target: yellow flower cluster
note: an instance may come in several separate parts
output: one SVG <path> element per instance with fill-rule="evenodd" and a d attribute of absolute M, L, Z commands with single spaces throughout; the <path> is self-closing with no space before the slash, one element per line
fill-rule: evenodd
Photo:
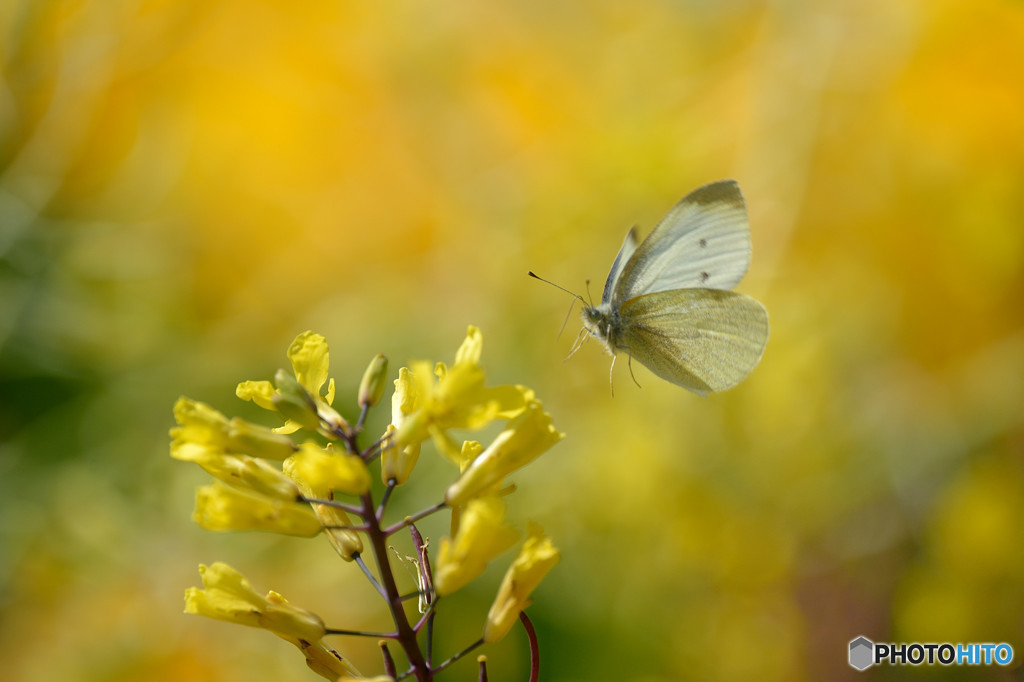
<path fill-rule="evenodd" d="M 247 381 L 238 385 L 235 394 L 279 415 L 283 421 L 274 429 L 227 417 L 203 403 L 181 397 L 173 410 L 178 425 L 171 430 L 171 456 L 196 463 L 217 480 L 197 490 L 194 520 L 209 530 L 262 530 L 309 537 L 324 533 L 342 559 L 358 563 L 390 609 L 396 630 L 382 636 L 401 647 L 417 679 L 430 679 L 447 664 L 431 667 L 432 653 L 423 651 L 418 635 L 427 622 L 433 623 L 441 598 L 456 592 L 483 573 L 488 563 L 515 544 L 520 534 L 505 521 L 506 478 L 539 456 L 562 438 L 531 389 L 518 385 L 488 386 L 481 366 L 482 334 L 471 326 L 451 365 L 417 362 L 399 370 L 391 403 L 393 417 L 384 434 L 364 450 L 358 443 L 368 411 L 380 402 L 388 381 L 388 360 L 380 354 L 368 366 L 357 393 L 358 420 L 349 421 L 335 408 L 336 384 L 330 376 L 327 340 L 311 331 L 299 335 L 287 350 L 292 372 L 278 371 L 273 381 Z M 204 589 L 188 589 L 185 611 L 269 630 L 301 649 L 310 668 L 327 679 L 359 679 L 361 675 L 321 639 L 333 633 L 382 635 L 326 628 L 319 616 L 290 604 L 274 591 L 261 598 L 241 574 L 222 562 L 200 567 Z M 527 539 L 509 569 L 484 625 L 482 636 L 458 655 L 484 643 L 499 641 L 517 621 L 539 582 L 558 560 L 558 552 L 538 527 L 531 524 Z M 410 480 L 427 440 L 459 468 L 450 484 L 438 492 L 438 503 L 388 526 L 383 519 L 394 489 Z M 388 561 L 388 537 L 408 529 L 419 555 L 420 603 L 429 605 L 416 623 L 410 621 Z M 441 538 L 433 567 L 414 521 L 449 508 L 453 536 Z M 457 440 L 457 431 L 477 431 L 498 420 L 505 421 L 502 430 L 487 446 L 475 440 Z M 368 465 L 379 458 L 384 489 L 378 500 Z M 394 663 L 384 646 L 385 679 L 395 679 Z M 377 566 L 376 576 L 363 562 L 362 555 L 369 546 Z"/>

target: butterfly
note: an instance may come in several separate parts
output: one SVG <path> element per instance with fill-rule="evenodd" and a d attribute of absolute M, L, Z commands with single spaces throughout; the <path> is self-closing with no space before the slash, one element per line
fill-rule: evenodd
<path fill-rule="evenodd" d="M 684 197 L 639 245 L 634 227 L 628 232 L 611 268 L 599 305 L 585 305 L 582 314 L 584 330 L 602 342 L 613 358 L 610 374 L 614 371 L 616 352 L 625 352 L 665 380 L 701 395 L 731 388 L 747 377 L 760 361 L 769 333 L 767 310 L 757 300 L 731 290 L 747 272 L 751 256 L 751 241 L 745 202 L 736 181 L 724 180 L 704 185 Z M 586 335 L 574 345 L 574 353 Z"/>

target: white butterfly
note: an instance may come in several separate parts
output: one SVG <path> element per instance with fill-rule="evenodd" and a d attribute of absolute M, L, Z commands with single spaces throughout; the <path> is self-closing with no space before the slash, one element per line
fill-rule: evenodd
<path fill-rule="evenodd" d="M 762 356 L 768 337 L 768 316 L 763 304 L 745 295 L 730 291 L 745 275 L 751 258 L 751 240 L 744 200 L 735 180 L 724 180 L 700 187 L 683 198 L 638 246 L 634 228 L 629 231 L 609 273 L 600 305 L 583 307 L 584 328 L 603 343 L 614 359 L 617 350 L 627 353 L 663 379 L 700 394 L 725 390 L 738 384 L 753 370 Z"/>

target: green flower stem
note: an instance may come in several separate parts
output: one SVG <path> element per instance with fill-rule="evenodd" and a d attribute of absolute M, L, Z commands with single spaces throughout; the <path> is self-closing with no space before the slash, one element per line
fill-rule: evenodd
<path fill-rule="evenodd" d="M 371 407 L 370 403 L 364 403 L 361 407 L 360 415 L 355 426 L 353 430 L 354 434 L 359 434 L 362 430 L 366 418 Z"/>

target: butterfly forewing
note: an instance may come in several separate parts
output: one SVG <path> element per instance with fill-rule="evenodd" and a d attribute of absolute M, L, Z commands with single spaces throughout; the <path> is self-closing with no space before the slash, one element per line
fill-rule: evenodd
<path fill-rule="evenodd" d="M 608 280 L 605 299 L 617 305 L 642 294 L 688 288 L 731 289 L 740 281 L 748 269 L 751 249 L 749 228 L 744 200 L 736 182 L 730 179 L 706 185 L 688 194 L 666 215 L 623 265 L 620 261 L 626 248 L 625 243 Z M 609 284 L 612 288 L 610 300 L 607 291 Z"/>
<path fill-rule="evenodd" d="M 608 275 L 602 296 L 602 302 L 609 302 L 617 282 L 622 271 L 627 262 L 629 262 L 638 245 L 635 228 L 631 228 L 627 233 L 622 246 L 620 249 Z"/>
<path fill-rule="evenodd" d="M 615 341 L 615 345 L 668 381 L 701 394 L 728 389 L 742 381 L 760 361 L 768 336 L 768 321 L 766 309 L 754 299 L 735 292 L 713 289 L 689 289 L 654 293 L 635 297 L 621 304 L 620 315 L 624 322 Z"/>

